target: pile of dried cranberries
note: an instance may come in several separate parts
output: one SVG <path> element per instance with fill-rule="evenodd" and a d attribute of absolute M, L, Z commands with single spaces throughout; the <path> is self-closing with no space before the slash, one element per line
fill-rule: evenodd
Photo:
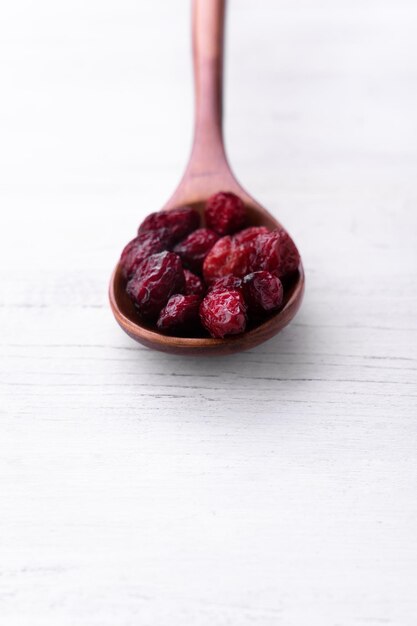
<path fill-rule="evenodd" d="M 300 257 L 294 242 L 282 228 L 270 231 L 264 226 L 247 227 L 246 209 L 241 199 L 231 192 L 220 192 L 209 198 L 204 207 L 205 227 L 201 227 L 199 213 L 189 206 L 151 214 L 140 225 L 137 236 L 123 250 L 120 261 L 120 269 L 126 281 L 126 291 L 141 318 L 156 327 L 161 333 L 193 337 L 209 334 L 214 337 L 238 334 L 262 322 L 269 314 L 277 311 L 282 305 L 285 281 L 298 269 Z"/>

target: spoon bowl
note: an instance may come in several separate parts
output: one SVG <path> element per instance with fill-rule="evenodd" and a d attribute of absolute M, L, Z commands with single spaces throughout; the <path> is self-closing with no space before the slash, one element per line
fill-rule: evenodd
<path fill-rule="evenodd" d="M 126 293 L 126 280 L 122 276 L 119 264 L 115 268 L 110 283 L 109 295 L 112 311 L 119 325 L 130 337 L 147 347 L 166 352 L 177 354 L 230 354 L 252 348 L 271 338 L 290 322 L 300 307 L 304 291 L 304 273 L 301 261 L 298 270 L 284 290 L 284 296 L 283 307 L 260 325 L 240 335 L 227 337 L 223 339 L 204 337 L 193 338 L 162 335 L 151 326 L 139 320 L 134 305 Z M 265 226 L 271 229 L 281 226 L 277 220 L 253 200 L 240 188 L 239 195 L 245 202 L 248 210 L 249 220 L 248 226 Z M 183 205 L 191 206 L 202 213 L 204 201 L 196 202 L 191 202 L 185 198 L 182 202 L 165 207 L 167 210 Z M 233 192 L 237 193 L 236 187 Z"/>
<path fill-rule="evenodd" d="M 222 85 L 224 17 L 226 0 L 193 0 L 193 53 L 196 105 L 194 141 L 188 165 L 181 181 L 173 195 L 163 208 L 168 211 L 180 206 L 193 206 L 203 217 L 205 199 L 220 191 L 232 192 L 239 196 L 246 205 L 248 226 L 265 226 L 271 230 L 282 226 L 277 219 L 251 197 L 238 182 L 230 167 L 225 153 L 222 130 Z M 285 285 L 283 307 L 258 326 L 242 334 L 219 339 L 208 337 L 183 337 L 163 335 L 139 319 L 133 304 L 125 291 L 126 281 L 122 276 L 119 264 L 115 268 L 109 286 L 110 305 L 117 322 L 128 335 L 143 345 L 161 351 L 179 354 L 229 354 L 252 348 L 272 337 L 291 321 L 301 304 L 304 291 L 304 272 L 301 260 L 298 270 Z"/>

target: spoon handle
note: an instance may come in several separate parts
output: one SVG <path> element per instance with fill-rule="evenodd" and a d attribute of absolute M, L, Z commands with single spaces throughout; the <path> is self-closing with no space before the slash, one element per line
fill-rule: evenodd
<path fill-rule="evenodd" d="M 223 142 L 222 123 L 223 49 L 225 10 L 226 0 L 192 0 L 192 9 L 193 64 L 194 68 L 195 110 L 194 140 L 188 169 L 188 173 L 193 176 L 211 173 L 223 168 L 227 164 Z"/>

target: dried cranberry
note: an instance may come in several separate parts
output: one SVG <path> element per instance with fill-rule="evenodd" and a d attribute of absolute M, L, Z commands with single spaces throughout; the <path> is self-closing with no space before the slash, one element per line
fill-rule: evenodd
<path fill-rule="evenodd" d="M 209 289 L 210 291 L 219 290 L 239 290 L 242 285 L 242 279 L 238 277 L 232 275 L 228 275 L 228 276 L 215 280 L 211 285 Z"/>
<path fill-rule="evenodd" d="M 213 337 L 223 337 L 227 335 L 232 335 L 244 332 L 246 327 L 246 306 L 243 298 L 240 292 L 236 290 L 215 290 L 208 293 L 200 305 L 200 318 L 203 325 Z"/>
<path fill-rule="evenodd" d="M 197 295 L 202 296 L 205 291 L 205 287 L 201 279 L 196 275 L 190 271 L 184 268 L 185 284 L 185 288 L 184 293 L 187 295 Z"/>
<path fill-rule="evenodd" d="M 204 279 L 208 285 L 217 279 L 232 273 L 231 263 L 232 265 L 232 253 L 235 246 L 233 240 L 229 235 L 218 240 L 206 257 L 203 266 L 203 271 Z"/>
<path fill-rule="evenodd" d="M 294 243 L 286 231 L 282 229 L 277 229 L 269 233 L 258 236 L 256 242 L 257 253 L 254 265 L 257 270 L 266 270 L 272 272 L 278 276 L 281 277 L 296 270 L 300 261 L 300 257 L 297 249 Z"/>
<path fill-rule="evenodd" d="M 241 230 L 240 232 L 236 233 L 234 237 L 235 243 L 239 245 L 254 241 L 258 235 L 265 234 L 269 232 L 267 228 L 263 226 L 255 226 L 251 227 Z"/>
<path fill-rule="evenodd" d="M 280 277 L 294 272 L 298 269 L 300 262 L 300 255 L 294 242 L 289 235 L 284 229 L 280 229 L 280 252 L 281 256 Z"/>
<path fill-rule="evenodd" d="M 143 261 L 127 284 L 126 290 L 141 315 L 148 318 L 153 318 L 157 317 L 160 311 L 165 305 L 172 294 L 183 291 L 185 284 L 184 274 L 180 258 L 174 253 L 165 251 L 158 254 L 154 254 L 144 261 Z"/>
<path fill-rule="evenodd" d="M 231 274 L 238 277 L 242 277 L 253 270 L 253 263 L 256 253 L 255 244 L 251 242 L 240 245 L 236 245 L 233 238 L 228 235 L 218 240 L 206 257 L 203 266 L 203 273 L 206 283 L 210 284 L 219 278 L 227 276 Z"/>
<path fill-rule="evenodd" d="M 166 305 L 161 311 L 157 323 L 157 328 L 164 332 L 182 332 L 186 330 L 191 331 L 197 327 L 199 323 L 199 309 L 201 298 L 197 295 L 172 295 Z"/>
<path fill-rule="evenodd" d="M 183 264 L 195 272 L 201 272 L 203 263 L 206 256 L 218 239 L 220 237 L 213 231 L 206 228 L 201 228 L 194 231 L 183 240 L 175 246 L 174 251 L 181 257 Z"/>
<path fill-rule="evenodd" d="M 220 235 L 224 235 L 231 234 L 239 230 L 244 226 L 246 219 L 246 210 L 243 201 L 237 196 L 230 192 L 221 192 L 212 196 L 206 201 L 205 210 L 205 218 L 207 226 L 216 232 Z"/>
<path fill-rule="evenodd" d="M 166 249 L 169 245 L 170 237 L 164 229 L 142 233 L 126 245 L 121 255 L 120 262 L 121 271 L 124 278 L 129 278 L 135 271 L 142 261 L 149 257 L 152 254 L 160 252 Z"/>
<path fill-rule="evenodd" d="M 281 306 L 283 298 L 283 287 L 279 278 L 267 271 L 258 271 L 244 276 L 243 283 L 243 291 L 246 303 L 250 314 L 258 314 L 276 309 Z"/>
<path fill-rule="evenodd" d="M 182 207 L 166 211 L 164 210 L 148 215 L 139 227 L 138 233 L 158 230 L 162 228 L 167 230 L 171 238 L 171 244 L 176 243 L 198 227 L 200 223 L 200 216 L 198 212 L 190 207 Z"/>

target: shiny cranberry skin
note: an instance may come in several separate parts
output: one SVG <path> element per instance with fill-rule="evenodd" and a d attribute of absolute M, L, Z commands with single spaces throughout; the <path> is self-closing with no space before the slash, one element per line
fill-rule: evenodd
<path fill-rule="evenodd" d="M 160 331 L 168 333 L 175 332 L 183 332 L 187 330 L 192 332 L 199 324 L 199 310 L 201 297 L 197 295 L 181 295 L 177 294 L 170 297 L 165 307 L 161 310 L 157 323 L 157 327 Z"/>
<path fill-rule="evenodd" d="M 246 327 L 246 306 L 241 293 L 236 290 L 225 291 L 215 290 L 208 293 L 200 305 L 200 318 L 203 325 L 208 331 L 212 337 L 221 338 L 227 335 L 231 335 L 243 333 Z"/>
<path fill-rule="evenodd" d="M 202 228 L 195 230 L 175 246 L 174 250 L 181 258 L 184 266 L 189 268 L 193 271 L 199 273 L 201 272 L 204 260 L 208 253 L 219 238 L 219 236 L 212 230 L 205 228 Z"/>
<path fill-rule="evenodd" d="M 190 271 L 184 268 L 185 284 L 184 294 L 188 295 L 196 295 L 203 296 L 206 290 L 206 289 L 201 279 L 196 275 Z"/>
<path fill-rule="evenodd" d="M 234 235 L 235 243 L 239 245 L 244 244 L 250 242 L 254 242 L 258 235 L 265 234 L 269 232 L 268 228 L 261 226 L 253 226 L 255 227 L 250 227 L 242 230 Z"/>
<path fill-rule="evenodd" d="M 288 233 L 284 229 L 280 229 L 280 236 L 281 270 L 280 275 L 283 276 L 294 272 L 298 269 L 300 262 L 300 255 L 296 246 L 294 242 Z"/>
<path fill-rule="evenodd" d="M 255 242 L 251 242 L 240 245 L 236 245 L 234 239 L 230 236 L 225 236 L 218 240 L 206 257 L 203 266 L 203 275 L 206 283 L 211 284 L 217 279 L 227 276 L 231 274 L 238 277 L 242 277 L 253 270 L 253 263 L 256 253 Z"/>
<path fill-rule="evenodd" d="M 281 306 L 283 298 L 283 287 L 279 278 L 267 271 L 258 271 L 244 276 L 243 283 L 243 294 L 250 314 L 259 314 L 277 309 Z"/>
<path fill-rule="evenodd" d="M 210 291 L 219 290 L 223 291 L 226 290 L 240 290 L 242 286 L 242 279 L 238 277 L 232 275 L 228 275 L 228 276 L 215 280 L 211 285 L 209 289 Z"/>
<path fill-rule="evenodd" d="M 185 237 L 199 226 L 200 222 L 200 216 L 198 212 L 190 207 L 181 207 L 167 211 L 162 210 L 148 215 L 139 227 L 138 232 L 139 233 L 164 229 L 169 233 L 172 245 Z"/>
<path fill-rule="evenodd" d="M 152 254 L 160 252 L 168 248 L 170 237 L 164 229 L 156 231 L 151 231 L 142 233 L 126 245 L 121 255 L 120 261 L 120 265 L 122 276 L 126 279 L 130 277 L 141 263 Z"/>
<path fill-rule="evenodd" d="M 286 231 L 282 229 L 277 229 L 267 234 L 259 235 L 256 239 L 256 246 L 257 252 L 254 264 L 256 270 L 266 270 L 275 274 L 281 278 L 282 277 L 297 270 L 300 262 L 300 255 L 293 241 Z"/>
<path fill-rule="evenodd" d="M 151 319 L 157 317 L 161 310 L 166 304 L 171 295 L 183 292 L 185 284 L 184 274 L 180 258 L 174 253 L 165 251 L 157 254 L 153 254 L 140 264 L 134 275 L 130 279 L 127 284 L 126 291 L 134 303 L 138 311 L 143 317 Z"/>
<path fill-rule="evenodd" d="M 213 282 L 217 279 L 232 273 L 232 254 L 235 246 L 233 240 L 229 235 L 218 240 L 206 257 L 203 266 L 203 275 L 206 283 L 209 284 Z"/>
<path fill-rule="evenodd" d="M 215 231 L 220 235 L 224 235 L 231 234 L 241 229 L 244 225 L 246 221 L 246 210 L 243 201 L 237 196 L 230 192 L 220 192 L 207 199 L 205 207 L 205 218 L 207 227 Z"/>

